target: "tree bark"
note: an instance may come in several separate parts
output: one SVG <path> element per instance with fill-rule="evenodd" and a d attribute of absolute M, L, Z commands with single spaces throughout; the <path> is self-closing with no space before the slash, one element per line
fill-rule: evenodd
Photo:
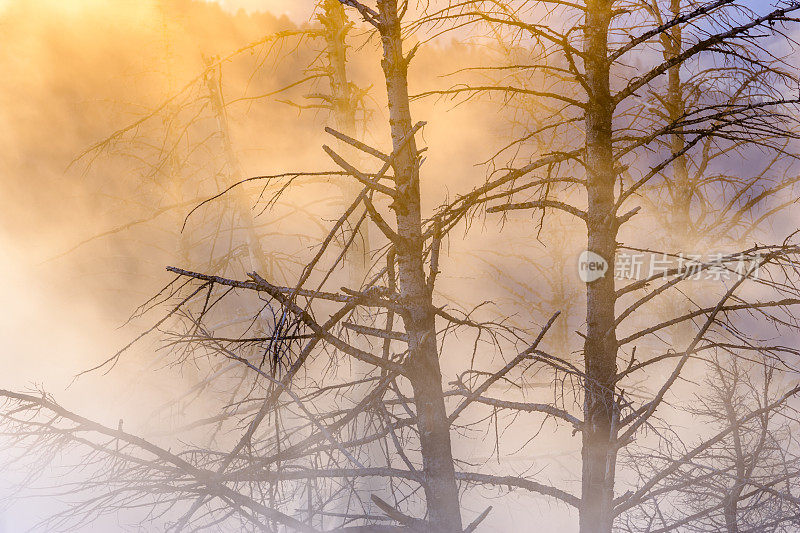
<path fill-rule="evenodd" d="M 691 227 L 690 210 L 693 191 L 688 170 L 686 156 L 682 155 L 673 161 L 673 185 L 674 193 L 672 214 L 673 218 L 671 226 L 673 240 L 684 246 L 691 246 Z M 683 91 L 680 71 L 681 62 L 668 69 L 668 90 L 666 102 L 669 119 L 673 123 L 682 119 L 685 114 L 686 106 Z M 669 61 L 679 55 L 682 51 L 682 28 L 681 24 L 676 24 L 670 32 L 665 32 L 662 36 L 665 60 Z M 679 130 L 671 136 L 671 150 L 673 154 L 681 153 L 685 147 L 685 135 Z M 681 10 L 682 0 L 671 0 L 670 10 L 673 17 L 679 17 Z"/>
<path fill-rule="evenodd" d="M 348 77 L 347 66 L 347 48 L 346 37 L 350 27 L 344 8 L 338 0 L 323 0 L 322 5 L 322 12 L 318 18 L 323 26 L 326 43 L 326 55 L 328 59 L 328 73 L 331 95 L 331 106 L 335 123 L 338 130 L 353 138 L 358 138 L 356 131 L 356 110 L 352 87 Z M 369 239 L 367 225 L 361 225 L 357 236 L 353 241 L 347 253 L 350 273 L 350 283 L 358 289 L 364 281 L 368 271 Z M 361 187 L 350 179 L 341 187 L 346 207 L 361 193 Z M 358 220 L 363 213 L 363 207 L 353 215 Z"/>
<path fill-rule="evenodd" d="M 616 455 L 615 445 L 617 430 L 615 426 L 618 416 L 614 388 L 617 371 L 617 342 L 615 328 L 615 283 L 612 271 L 596 281 L 587 284 L 587 331 L 584 347 L 585 370 L 586 374 L 582 450 L 582 492 L 580 514 L 580 533 L 605 533 L 611 531 Z M 609 67 L 607 59 L 608 35 L 612 4 L 612 0 L 594 0 L 587 2 L 584 46 L 587 84 L 590 88 L 585 123 L 585 162 L 588 186 L 587 230 L 589 250 L 603 257 L 609 265 L 613 265 L 616 246 L 617 224 L 614 195 L 615 175 L 612 136 L 612 120 L 614 104 L 610 94 Z"/>
<path fill-rule="evenodd" d="M 412 129 L 407 82 L 407 59 L 403 54 L 400 19 L 396 0 L 378 0 L 380 32 L 384 56 L 382 63 L 386 82 L 391 133 L 395 155 L 393 166 L 398 197 L 393 206 L 396 216 L 397 232 L 402 242 L 397 251 L 397 287 L 404 305 L 401 314 L 409 340 L 409 352 L 406 365 L 413 390 L 425 477 L 425 492 L 429 521 L 434 532 L 460 532 L 462 528 L 458 495 L 451 447 L 450 428 L 444 401 L 431 292 L 428 288 L 424 271 L 419 179 L 419 156 L 414 138 L 403 144 Z"/>
<path fill-rule="evenodd" d="M 747 460 L 743 447 L 741 429 L 738 423 L 739 416 L 735 408 L 736 377 L 734 378 L 729 392 L 723 400 L 726 421 L 733 429 L 732 434 L 735 474 L 732 486 L 723 501 L 723 512 L 725 523 L 726 533 L 739 533 L 738 519 L 739 515 L 738 503 L 740 499 L 746 478 L 753 472 L 748 473 Z"/>
<path fill-rule="evenodd" d="M 691 218 L 691 202 L 695 191 L 688 170 L 686 155 L 682 155 L 673 160 L 672 197 L 669 243 L 672 248 L 671 253 L 697 253 L 693 248 L 696 243 L 693 233 Z M 668 86 L 666 102 L 667 115 L 671 123 L 683 120 L 686 110 L 686 105 L 681 76 L 682 62 L 668 69 Z M 682 24 L 676 24 L 670 31 L 662 34 L 665 61 L 669 61 L 681 54 L 683 47 Z M 670 294 L 670 298 L 665 302 L 670 316 L 682 316 L 686 311 L 686 298 L 681 294 Z M 678 347 L 693 336 L 690 320 L 675 326 L 672 336 L 674 346 Z M 682 153 L 686 145 L 685 136 L 682 131 L 678 131 L 670 137 L 670 149 L 672 154 Z M 671 0 L 670 13 L 673 18 L 677 18 L 681 12 L 682 0 Z"/>
<path fill-rule="evenodd" d="M 226 111 L 224 105 L 219 80 L 215 70 L 206 75 L 205 80 L 211 102 L 211 106 L 216 118 L 231 182 L 227 185 L 231 185 L 244 178 L 239 160 L 234 150 Z M 255 227 L 255 221 L 250 210 L 249 201 L 240 186 L 231 191 L 234 196 L 235 212 L 239 217 L 246 232 L 247 246 L 250 257 L 250 269 L 257 271 L 261 276 L 271 277 L 272 273 Z"/>

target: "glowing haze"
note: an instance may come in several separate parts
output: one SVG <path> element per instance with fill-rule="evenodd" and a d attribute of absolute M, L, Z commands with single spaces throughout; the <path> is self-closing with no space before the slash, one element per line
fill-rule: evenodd
<path fill-rule="evenodd" d="M 311 15 L 314 9 L 314 3 L 310 1 L 286 0 L 206 0 L 210 2 L 215 2 L 219 4 L 228 11 L 234 13 L 241 9 L 251 12 L 269 12 L 275 14 L 283 14 L 295 21 L 300 22 L 307 20 Z"/>
<path fill-rule="evenodd" d="M 0 0 L 0 68 L 5 78 L 0 87 L 0 275 L 5 302 L 0 312 L 0 389 L 46 388 L 66 407 L 117 428 L 118 422 L 131 432 L 173 429 L 221 398 L 203 362 L 181 365 L 155 340 L 135 345 L 107 375 L 92 372 L 67 388 L 75 375 L 100 363 L 155 322 L 151 314 L 127 324 L 126 319 L 174 278 L 164 270 L 168 264 L 242 279 L 248 259 L 241 250 L 243 218 L 230 214 L 245 204 L 270 256 L 270 282 L 291 286 L 342 209 L 343 188 L 336 172 L 289 191 L 267 211 L 261 182 L 249 183 L 230 195 L 205 203 L 236 178 L 333 167 L 320 146 L 332 142 L 322 129 L 330 123 L 328 82 L 319 80 L 321 50 L 312 39 L 297 47 L 296 30 L 311 21 L 316 1 L 283 0 Z M 442 273 L 436 280 L 436 300 L 476 311 L 475 321 L 501 316 L 503 325 L 533 332 L 558 308 L 563 314 L 541 346 L 579 364 L 583 342 L 574 332 L 585 327 L 585 287 L 579 276 L 577 259 L 586 246 L 586 227 L 566 213 L 531 214 L 508 213 L 509 232 L 499 218 L 481 218 L 467 229 L 454 231 L 442 243 Z M 489 97 L 454 106 L 452 100 L 416 99 L 411 103 L 414 119 L 428 122 L 418 137 L 427 150 L 420 183 L 425 218 L 442 202 L 485 182 L 487 174 L 546 150 L 532 141 L 514 146 L 515 162 L 491 159 L 510 138 L 550 113 L 538 99 Z M 357 133 L 380 150 L 391 153 L 379 44 L 356 25 L 347 66 L 351 84 L 368 90 Z M 436 45 L 420 47 L 409 74 L 412 94 L 486 76 L 462 68 L 498 61 L 498 47 L 453 43 L 453 32 Z M 538 475 L 564 481 L 577 494 L 581 468 L 559 466 L 562 457 L 580 457 L 581 438 L 569 425 L 536 439 L 536 458 L 520 457 L 519 471 L 533 465 Z M 498 500 L 490 525 L 500 532 L 547 519 L 548 530 L 566 530 L 571 511 L 514 496 Z M 440 358 L 446 384 L 468 365 L 496 367 L 508 353 L 451 335 L 452 348 Z M 504 432 L 494 451 L 492 438 L 459 439 L 457 452 L 473 462 L 500 455 L 528 446 L 529 435 L 525 429 Z M 550 395 L 550 385 L 535 372 L 513 376 L 503 394 Z M 624 231 L 657 239 L 661 221 L 642 211 Z M 590 282 L 614 273 L 613 261 L 584 252 Z M 15 507 L 5 526 L 14 531 L 25 529 L 40 509 Z M 662 311 L 645 307 L 629 321 L 649 322 Z M 579 205 L 585 199 L 568 188 L 564 199 Z M 250 308 L 238 304 L 218 311 L 235 315 Z M 494 341 L 507 347 L 519 341 L 513 334 Z M 523 44 L 507 54 L 518 53 L 525 63 L 530 52 Z M 634 161 L 633 170 L 647 169 L 651 160 Z M 581 120 L 563 136 L 579 136 Z M 279 33 L 292 36 L 285 41 L 264 39 Z M 461 69 L 460 78 L 441 76 Z M 312 81 L 294 88 L 303 75 Z M 192 401 L 180 402 L 199 388 Z M 217 58 L 222 66 L 210 76 Z M 523 83 L 536 83 L 535 73 Z"/>

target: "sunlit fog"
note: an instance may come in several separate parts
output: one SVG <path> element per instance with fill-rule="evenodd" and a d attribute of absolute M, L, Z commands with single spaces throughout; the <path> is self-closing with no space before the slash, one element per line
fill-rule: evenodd
<path fill-rule="evenodd" d="M 252 531 L 317 533 L 626 532 L 800 532 L 800 392 L 799 93 L 797 54 L 799 3 L 695 0 L 484 1 L 326 0 L 0 0 L 0 281 L 0 531 Z"/>

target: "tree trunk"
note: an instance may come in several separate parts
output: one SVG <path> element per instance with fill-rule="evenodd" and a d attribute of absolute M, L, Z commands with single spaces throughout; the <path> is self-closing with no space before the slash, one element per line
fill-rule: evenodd
<path fill-rule="evenodd" d="M 324 29 L 328 62 L 328 75 L 330 86 L 333 117 L 338 130 L 353 138 L 358 138 L 356 130 L 356 111 L 352 88 L 348 78 L 347 67 L 347 49 L 346 38 L 350 25 L 343 7 L 338 0 L 323 0 L 322 5 L 322 12 L 318 17 Z M 362 224 L 347 253 L 350 281 L 354 288 L 360 288 L 368 272 L 369 239 L 367 226 Z M 342 187 L 342 193 L 347 207 L 361 192 L 360 185 L 348 179 Z M 357 221 L 363 213 L 363 209 L 353 214 Z"/>
<path fill-rule="evenodd" d="M 691 216 L 691 202 L 693 194 L 693 185 L 690 179 L 686 155 L 681 155 L 672 162 L 671 204 L 666 207 L 669 214 L 669 233 L 667 241 L 671 253 L 693 253 L 699 251 L 693 249 L 695 242 L 692 229 Z M 684 119 L 686 106 L 681 77 L 681 63 L 668 69 L 667 92 L 665 101 L 667 116 L 672 123 Z M 664 60 L 669 61 L 681 54 L 683 46 L 682 35 L 682 25 L 676 24 L 671 30 L 661 35 Z M 665 300 L 665 309 L 669 317 L 683 316 L 686 312 L 686 299 L 683 295 L 670 293 Z M 672 342 L 676 350 L 687 340 L 693 337 L 691 321 L 686 321 L 674 326 L 672 334 Z M 670 149 L 673 154 L 681 153 L 685 148 L 685 135 L 680 130 L 670 136 Z M 670 13 L 673 18 L 680 16 L 682 0 L 671 0 Z M 660 15 L 658 23 L 663 25 Z"/>
<path fill-rule="evenodd" d="M 692 245 L 690 210 L 693 193 L 688 170 L 686 156 L 682 155 L 673 161 L 673 188 L 674 192 L 671 227 L 672 236 L 674 241 L 685 247 Z M 668 69 L 668 91 L 666 100 L 668 115 L 671 122 L 681 120 L 685 114 L 685 102 L 680 73 L 681 65 L 680 63 Z M 670 32 L 665 32 L 662 37 L 665 60 L 671 60 L 682 52 L 682 28 L 680 24 L 676 24 Z M 671 153 L 676 154 L 685 149 L 685 135 L 679 131 L 671 135 Z M 671 15 L 677 18 L 680 14 L 682 0 L 671 0 Z"/>
<path fill-rule="evenodd" d="M 613 495 L 616 460 L 616 432 L 615 423 L 618 417 L 614 388 L 617 371 L 617 342 L 615 330 L 615 286 L 613 272 L 608 272 L 604 277 L 587 284 L 587 332 L 584 347 L 585 369 L 586 373 L 582 451 L 582 498 L 580 512 L 580 533 L 611 532 Z M 612 147 L 612 120 L 614 105 L 610 95 L 609 70 L 607 59 L 608 32 L 611 16 L 611 0 L 594 0 L 587 3 L 584 46 L 587 82 L 590 90 L 586 115 L 585 163 L 587 174 L 588 201 L 587 218 L 588 249 L 604 258 L 612 266 L 616 247 L 617 221 L 614 206 L 615 169 Z"/>
<path fill-rule="evenodd" d="M 386 81 L 391 132 L 396 157 L 393 166 L 399 199 L 394 204 L 398 234 L 403 244 L 397 249 L 398 277 L 397 287 L 404 305 L 401 314 L 409 338 L 408 373 L 413 389 L 425 479 L 425 493 L 428 511 L 428 518 L 435 532 L 458 532 L 462 531 L 458 494 L 451 448 L 450 427 L 445 407 L 436 339 L 435 320 L 432 304 L 432 296 L 427 286 L 423 265 L 423 248 L 419 180 L 419 159 L 415 141 L 402 142 L 412 130 L 407 83 L 407 61 L 403 54 L 400 22 L 396 0 L 379 0 L 380 32 L 384 55 L 382 63 Z"/>
<path fill-rule="evenodd" d="M 205 80 L 211 102 L 212 109 L 216 118 L 231 181 L 230 185 L 244 178 L 241 166 L 233 148 L 229 125 L 218 78 L 215 71 L 207 73 Z M 260 239 L 255 229 L 255 222 L 251 212 L 248 200 L 239 186 L 231 191 L 234 196 L 234 212 L 239 216 L 246 233 L 248 250 L 250 257 L 250 268 L 257 271 L 261 276 L 271 277 L 272 273 L 267 263 L 265 254 L 261 245 Z"/>
<path fill-rule="evenodd" d="M 723 401 L 727 422 L 733 429 L 732 434 L 735 474 L 732 486 L 723 501 L 723 512 L 725 523 L 726 533 L 739 533 L 738 521 L 739 515 L 738 503 L 740 500 L 746 478 L 753 473 L 748 471 L 748 460 L 745 454 L 742 439 L 741 429 L 738 423 L 740 416 L 736 411 L 735 404 L 736 380 L 734 379 L 729 393 Z"/>

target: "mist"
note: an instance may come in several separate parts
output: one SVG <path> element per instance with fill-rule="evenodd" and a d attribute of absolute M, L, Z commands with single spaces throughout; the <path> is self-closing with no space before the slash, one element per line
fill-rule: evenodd
<path fill-rule="evenodd" d="M 1 2 L 0 95 L 0 277 L 5 283 L 0 330 L 0 423 L 3 436 L 0 531 L 254 530 L 323 532 L 612 531 L 791 531 L 798 527 L 796 413 L 798 261 L 796 66 L 793 60 L 796 4 L 785 2 L 771 10 L 757 3 L 625 2 L 381 2 L 8 0 Z M 587 280 L 587 250 L 602 273 Z"/>

